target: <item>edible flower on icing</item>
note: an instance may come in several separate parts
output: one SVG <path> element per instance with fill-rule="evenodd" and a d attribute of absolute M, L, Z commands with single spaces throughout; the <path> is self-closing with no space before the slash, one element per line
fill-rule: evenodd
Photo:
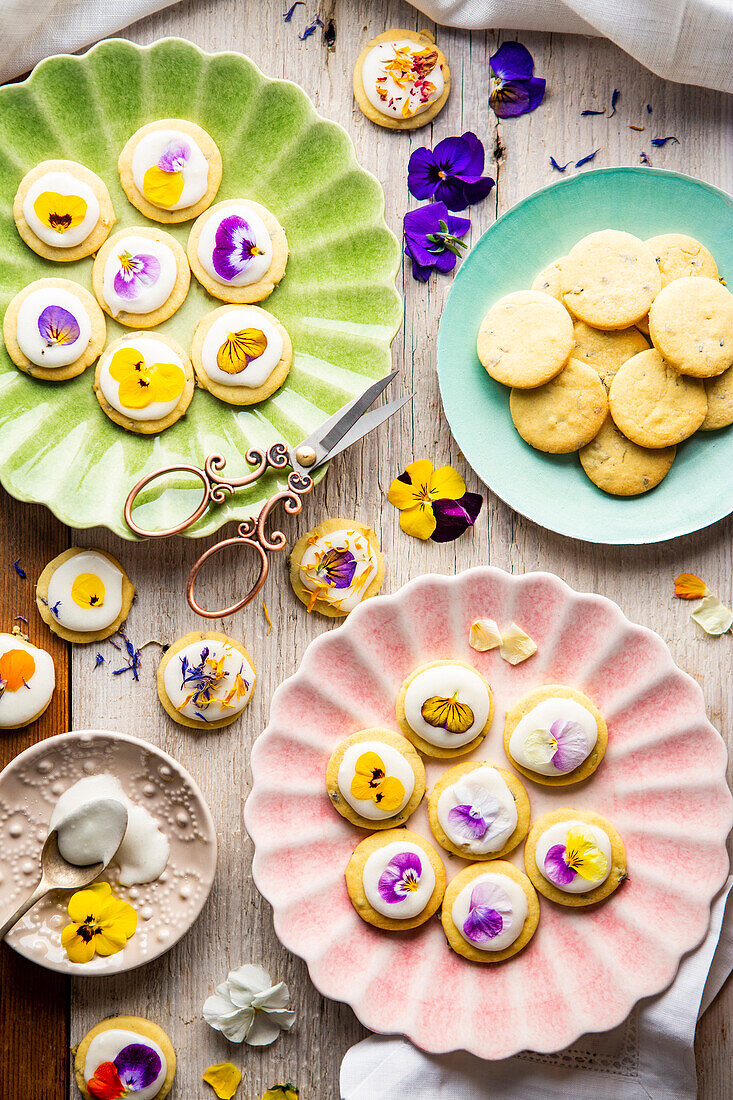
<path fill-rule="evenodd" d="M 231 374 L 238 374 L 245 370 L 251 361 L 261 356 L 267 348 L 267 339 L 263 331 L 255 328 L 247 328 L 234 332 L 230 332 L 220 347 L 217 353 L 217 365 L 223 372 Z"/>
<path fill-rule="evenodd" d="M 404 252 L 412 262 L 412 272 L 415 279 L 426 283 L 433 269 L 445 274 L 454 269 L 460 250 L 468 246 L 460 240 L 470 229 L 470 220 L 449 214 L 445 202 L 435 202 L 405 213 L 403 221 L 405 245 Z"/>
<path fill-rule="evenodd" d="M 490 84 L 489 105 L 500 119 L 516 116 L 532 111 L 540 105 L 545 95 L 546 81 L 534 76 L 534 62 L 531 54 L 525 46 L 517 42 L 504 42 L 498 51 L 490 57 Z"/>
<path fill-rule="evenodd" d="M 325 592 L 332 589 L 339 590 L 349 588 L 352 584 L 357 566 L 356 557 L 347 547 L 333 547 L 323 552 L 316 552 L 316 563 L 304 567 L 310 578 L 317 584 L 311 592 L 307 609 L 310 613 L 318 599 L 323 598 Z M 368 569 L 362 573 L 360 580 L 362 584 L 371 577 Z"/>
<path fill-rule="evenodd" d="M 23 649 L 11 649 L 0 655 L 0 699 L 5 691 L 15 692 L 24 687 L 29 687 L 29 682 L 35 672 L 35 661 L 32 655 Z"/>
<path fill-rule="evenodd" d="M 203 1072 L 203 1081 L 212 1088 L 219 1100 L 232 1100 L 236 1093 L 243 1076 L 238 1068 L 229 1062 L 210 1066 Z"/>
<path fill-rule="evenodd" d="M 408 164 L 408 189 L 414 197 L 421 200 L 431 199 L 444 203 L 449 210 L 461 210 L 486 198 L 494 184 L 494 179 L 482 175 L 484 167 L 484 146 L 476 135 L 469 131 L 458 137 L 448 137 L 439 142 L 434 149 L 419 148 L 412 153 Z"/>
<path fill-rule="evenodd" d="M 181 657 L 181 690 L 188 689 L 188 693 L 181 704 L 176 708 L 180 711 L 191 703 L 196 708 L 198 717 L 205 722 L 210 719 L 203 713 L 213 704 L 217 704 L 220 710 L 232 709 L 240 699 L 244 697 L 249 687 L 249 682 L 243 677 L 244 661 L 229 687 L 225 682 L 229 676 L 229 672 L 223 668 L 227 655 L 226 651 L 218 658 L 211 657 L 209 646 L 204 646 L 200 653 L 200 659 L 198 665 L 191 665 L 185 654 Z M 220 688 L 228 688 L 222 696 L 215 695 Z"/>
<path fill-rule="evenodd" d="M 211 1027 L 219 1031 L 231 1042 L 238 1043 L 245 1041 L 250 1045 L 259 1046 L 269 1045 L 277 1038 L 281 1030 L 290 1031 L 295 1022 L 295 1013 L 287 1008 L 289 997 L 288 987 L 282 982 L 273 985 L 270 975 L 261 967 L 251 963 L 229 972 L 226 981 L 216 987 L 215 994 L 208 998 L 203 1007 L 204 1018 Z"/>
<path fill-rule="evenodd" d="M 169 402 L 181 394 L 185 383 L 185 377 L 180 367 L 172 363 L 155 363 L 148 365 L 140 352 L 133 347 L 123 347 L 116 351 L 108 368 L 112 378 L 119 383 L 119 400 L 125 407 L 133 409 L 143 409 L 152 404 Z"/>
<path fill-rule="evenodd" d="M 502 644 L 502 635 L 495 620 L 487 619 L 478 619 L 471 624 L 469 635 L 469 644 L 475 651 L 485 652 L 498 647 Z"/>
<path fill-rule="evenodd" d="M 143 193 L 153 204 L 163 207 L 172 207 L 180 198 L 183 191 L 184 183 L 182 172 L 191 154 L 191 149 L 188 142 L 176 138 L 169 141 L 164 148 L 156 164 L 146 170 L 143 180 Z"/>
<path fill-rule="evenodd" d="M 413 50 L 408 46 L 393 45 L 395 55 L 382 63 L 382 74 L 376 78 L 376 92 L 381 100 L 393 105 L 387 85 L 388 77 L 405 94 L 400 113 L 403 118 L 408 118 L 416 113 L 410 102 L 412 96 L 418 97 L 418 106 L 428 103 L 432 94 L 436 91 L 436 85 L 427 79 L 434 69 L 438 61 L 438 51 L 432 46 L 426 46 L 418 50 Z"/>
<path fill-rule="evenodd" d="M 232 214 L 223 218 L 216 230 L 212 261 L 217 276 L 225 282 L 230 282 L 245 271 L 253 259 L 263 252 L 256 243 L 255 234 L 246 220 L 238 214 Z"/>
<path fill-rule="evenodd" d="M 557 720 L 547 729 L 538 728 L 528 735 L 524 743 L 524 753 L 530 764 L 543 765 L 550 763 L 562 774 L 575 770 L 588 756 L 588 746 L 585 732 L 578 722 Z"/>
<path fill-rule="evenodd" d="M 480 785 L 462 781 L 454 786 L 453 793 L 459 804 L 449 810 L 448 819 L 458 835 L 466 841 L 480 840 L 486 836 L 500 809 L 499 801 Z"/>
<path fill-rule="evenodd" d="M 674 595 L 683 599 L 701 599 L 706 596 L 710 595 L 710 590 L 704 581 L 699 577 L 693 574 L 687 573 L 682 573 L 676 577 L 674 584 Z"/>
<path fill-rule="evenodd" d="M 468 915 L 463 925 L 463 930 L 467 938 L 474 943 L 483 944 L 495 938 L 502 932 L 505 918 L 510 918 L 512 914 L 511 900 L 505 890 L 495 883 L 487 882 L 480 882 L 472 889 Z"/>
<path fill-rule="evenodd" d="M 508 628 L 502 632 L 500 655 L 505 661 L 514 666 L 529 658 L 537 652 L 537 645 L 531 637 L 513 621 Z"/>
<path fill-rule="evenodd" d="M 87 202 L 78 195 L 63 195 L 56 192 L 41 192 L 34 202 L 34 211 L 39 220 L 60 235 L 82 223 L 87 214 Z"/>
<path fill-rule="evenodd" d="M 448 733 L 461 734 L 467 732 L 474 723 L 474 715 L 472 709 L 466 704 L 457 702 L 457 693 L 448 698 L 437 696 L 426 699 L 421 708 L 421 715 L 426 722 L 433 727 L 445 729 Z"/>
<path fill-rule="evenodd" d="M 263 1095 L 261 1100 L 298 1100 L 299 1096 L 299 1090 L 289 1082 L 284 1084 L 277 1084 L 270 1087 Z"/>
<path fill-rule="evenodd" d="M 160 1073 L 162 1066 L 160 1057 L 156 1051 L 142 1041 L 125 1046 L 113 1061 L 101 1062 L 86 1085 L 86 1091 L 97 1100 L 114 1100 L 139 1092 L 153 1084 Z"/>
<path fill-rule="evenodd" d="M 360 755 L 356 762 L 355 773 L 350 786 L 351 793 L 357 800 L 372 801 L 381 809 L 387 812 L 395 811 L 400 808 L 405 794 L 404 787 L 398 778 L 387 775 L 385 764 L 376 752 L 369 751 Z"/>
<path fill-rule="evenodd" d="M 37 321 L 39 334 L 45 342 L 47 347 L 72 344 L 79 338 L 80 332 L 79 324 L 71 312 L 58 305 L 50 305 L 43 309 Z"/>
<path fill-rule="evenodd" d="M 716 595 L 706 595 L 698 606 L 691 614 L 692 619 L 700 625 L 705 632 L 711 635 L 717 636 L 728 632 L 733 624 L 733 610 L 724 605 Z"/>
<path fill-rule="evenodd" d="M 464 480 L 453 467 L 447 465 L 435 470 L 430 460 L 424 459 L 409 464 L 404 472 L 392 481 L 387 498 L 400 512 L 400 526 L 405 533 L 424 540 L 429 538 L 437 542 L 452 541 L 475 523 L 483 502 L 479 494 L 467 492 Z"/>
<path fill-rule="evenodd" d="M 133 254 L 126 250 L 118 253 L 119 268 L 114 277 L 113 285 L 116 293 L 119 297 L 129 300 L 139 297 L 142 290 L 155 284 L 160 276 L 161 265 L 157 257 L 151 254 Z"/>
<path fill-rule="evenodd" d="M 390 860 L 378 880 L 378 890 L 382 899 L 389 904 L 396 904 L 402 902 L 409 894 L 414 892 L 418 889 L 422 873 L 422 863 L 420 858 L 415 852 L 400 852 Z"/>
<path fill-rule="evenodd" d="M 91 573 L 81 573 L 75 579 L 72 585 L 71 594 L 73 601 L 80 607 L 88 609 L 101 606 L 104 602 L 105 590 L 104 584 L 99 577 Z"/>
<path fill-rule="evenodd" d="M 128 903 L 113 896 L 109 883 L 100 882 L 73 894 L 69 901 L 67 910 L 71 923 L 64 928 L 61 934 L 61 943 L 71 961 L 75 963 L 85 963 L 91 961 L 96 954 L 106 957 L 121 951 L 135 932 L 137 924 L 136 910 Z"/>
<path fill-rule="evenodd" d="M 587 880 L 596 880 L 604 878 L 608 870 L 608 862 L 606 856 L 598 846 L 592 833 L 577 827 L 568 829 L 565 844 L 553 845 L 548 851 L 544 861 L 544 869 L 550 881 L 561 887 L 570 884 L 578 875 Z"/>

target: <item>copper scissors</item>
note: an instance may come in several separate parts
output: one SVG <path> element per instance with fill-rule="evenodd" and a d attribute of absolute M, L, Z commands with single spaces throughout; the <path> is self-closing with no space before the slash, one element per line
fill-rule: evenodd
<path fill-rule="evenodd" d="M 410 394 L 370 411 L 370 406 L 392 381 L 398 372 L 394 372 L 375 382 L 292 450 L 283 442 L 274 443 L 266 450 L 250 447 L 245 457 L 252 470 L 241 478 L 226 478 L 222 475 L 227 462 L 223 454 L 215 453 L 207 457 L 202 468 L 191 464 L 173 464 L 162 467 L 144 476 L 130 491 L 124 507 L 124 517 L 128 526 L 136 535 L 146 538 L 163 538 L 182 533 L 198 521 L 210 505 L 223 503 L 227 495 L 256 482 L 268 468 L 279 470 L 290 468 L 286 488 L 270 497 L 257 516 L 239 524 L 237 535 L 214 544 L 199 557 L 189 573 L 186 588 L 187 602 L 196 613 L 205 618 L 227 617 L 250 604 L 264 585 L 269 569 L 269 553 L 283 550 L 288 542 L 282 530 L 266 531 L 266 524 L 273 509 L 281 502 L 288 515 L 299 515 L 303 506 L 302 497 L 314 487 L 313 472 L 387 420 L 415 395 Z M 226 609 L 204 610 L 195 599 L 194 587 L 198 574 L 209 559 L 227 548 L 240 545 L 252 548 L 260 558 L 260 573 L 253 586 L 243 598 Z M 196 475 L 203 485 L 203 496 L 197 508 L 183 521 L 167 529 L 149 531 L 135 523 L 132 514 L 137 496 L 155 480 L 175 473 Z"/>

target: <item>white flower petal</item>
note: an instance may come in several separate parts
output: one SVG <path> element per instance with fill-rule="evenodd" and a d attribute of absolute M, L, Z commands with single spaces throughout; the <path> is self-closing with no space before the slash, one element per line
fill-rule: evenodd
<path fill-rule="evenodd" d="M 469 645 L 476 651 L 484 652 L 496 648 L 502 644 L 502 636 L 497 624 L 493 619 L 478 619 L 471 624 L 469 635 Z"/>
<path fill-rule="evenodd" d="M 246 1041 L 249 1045 L 256 1046 L 262 1046 L 269 1045 L 277 1039 L 280 1033 L 280 1028 L 277 1022 L 273 1020 L 265 1013 L 256 1013 L 253 1022 L 246 1035 Z"/>
<path fill-rule="evenodd" d="M 253 995 L 271 987 L 272 983 L 269 973 L 260 966 L 253 964 L 246 964 L 228 973 L 227 982 L 234 988 L 243 992 L 249 992 Z"/>
<path fill-rule="evenodd" d="M 551 762 L 556 752 L 556 744 L 549 730 L 545 729 L 536 729 L 528 734 L 525 740 L 523 748 L 526 759 L 532 764 L 545 765 Z"/>
<path fill-rule="evenodd" d="M 290 1031 L 295 1023 L 296 1015 L 294 1011 L 286 1009 L 269 1011 L 265 1014 L 272 1020 L 277 1023 L 281 1030 Z"/>
<path fill-rule="evenodd" d="M 691 614 L 691 618 L 698 623 L 706 633 L 717 636 L 728 632 L 733 624 L 733 610 L 725 606 L 716 595 L 707 595 Z"/>
<path fill-rule="evenodd" d="M 537 650 L 537 645 L 525 631 L 513 621 L 509 628 L 503 632 L 500 653 L 501 657 L 512 665 L 516 665 L 532 656 Z"/>
<path fill-rule="evenodd" d="M 281 982 L 276 985 L 256 995 L 252 999 L 252 1006 L 259 1009 L 282 1009 L 286 1008 L 289 1001 L 289 990 L 285 983 Z"/>

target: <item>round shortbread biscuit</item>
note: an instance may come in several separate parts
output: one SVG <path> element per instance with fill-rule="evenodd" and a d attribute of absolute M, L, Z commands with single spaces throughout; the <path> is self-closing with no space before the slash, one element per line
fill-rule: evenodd
<path fill-rule="evenodd" d="M 656 449 L 643 448 L 626 438 L 618 429 L 609 415 L 594 439 L 579 451 L 579 457 L 583 470 L 595 485 L 610 495 L 621 496 L 632 496 L 646 492 L 660 483 L 670 470 L 676 453 L 676 447 Z"/>
<path fill-rule="evenodd" d="M 131 332 L 109 344 L 98 361 L 95 372 L 94 392 L 103 411 L 111 420 L 127 430 L 138 434 L 149 435 L 158 434 L 175 423 L 184 415 L 192 400 L 195 386 L 194 373 L 190 360 L 185 352 L 176 341 L 161 332 L 150 334 L 144 332 L 139 334 L 143 337 L 154 335 L 156 339 L 168 346 L 180 359 L 183 365 L 185 384 L 177 405 L 167 416 L 152 420 L 136 420 L 120 412 L 107 401 L 101 387 L 101 361 L 121 347 L 129 346 L 136 334 Z"/>
<path fill-rule="evenodd" d="M 716 377 L 704 380 L 704 384 L 708 402 L 708 410 L 705 418 L 701 426 L 702 430 L 715 430 L 733 424 L 733 366 Z"/>
<path fill-rule="evenodd" d="M 350 613 L 321 598 L 313 599 L 313 591 L 303 584 L 300 574 L 300 566 L 306 551 L 311 544 L 324 536 L 345 529 L 360 532 L 370 546 L 377 563 L 377 572 L 365 590 L 360 602 L 377 595 L 384 581 L 385 565 L 377 534 L 368 526 L 356 521 L 336 518 L 326 520 L 313 529 L 305 533 L 296 543 L 289 557 L 289 572 L 291 585 L 296 596 L 305 606 L 327 617 L 343 618 Z"/>
<path fill-rule="evenodd" d="M 537 274 L 531 285 L 532 291 L 541 291 L 562 302 L 562 285 L 561 266 L 564 256 L 549 265 Z"/>
<path fill-rule="evenodd" d="M 118 169 L 122 187 L 130 202 L 147 218 L 167 224 L 179 223 L 194 219 L 211 205 L 217 193 L 222 177 L 222 159 L 218 147 L 212 138 L 202 127 L 184 119 L 163 119 L 146 124 L 137 130 L 128 140 L 119 156 Z M 134 178 L 132 164 L 134 152 L 141 139 L 158 130 L 174 130 L 188 134 L 200 149 L 208 165 L 207 191 L 195 204 L 177 209 L 167 209 L 156 205 L 149 201 L 136 185 Z"/>
<path fill-rule="evenodd" d="M 663 288 L 671 282 L 679 278 L 691 276 L 701 276 L 718 280 L 718 271 L 716 263 L 710 252 L 699 242 L 692 237 L 676 233 L 669 233 L 656 236 L 646 241 L 646 245 L 651 249 L 660 272 Z"/>
<path fill-rule="evenodd" d="M 361 52 L 356 62 L 353 75 L 353 90 L 357 104 L 364 115 L 371 121 L 380 126 L 395 130 L 411 130 L 419 128 L 431 122 L 443 108 L 450 92 L 451 83 L 450 72 L 445 56 L 435 44 L 434 35 L 428 30 L 417 32 L 410 30 L 394 29 L 382 33 L 370 40 Z M 440 96 L 422 112 L 404 119 L 387 115 L 377 109 L 367 96 L 362 76 L 364 62 L 373 48 L 384 42 L 404 40 L 412 40 L 422 48 L 433 47 L 438 55 L 437 63 L 443 75 L 444 87 Z"/>
<path fill-rule="evenodd" d="M 38 164 L 25 175 L 21 181 L 13 203 L 13 216 L 20 236 L 29 247 L 41 257 L 58 262 L 72 262 L 96 253 L 108 236 L 116 219 L 108 189 L 102 179 L 85 166 L 73 161 L 63 160 L 48 160 Z M 100 214 L 96 224 L 88 236 L 75 247 L 55 247 L 40 239 L 27 222 L 23 209 L 24 202 L 32 185 L 47 173 L 68 173 L 89 187 L 98 201 Z"/>
<path fill-rule="evenodd" d="M 87 1053 L 93 1039 L 102 1032 L 109 1030 L 120 1030 L 136 1033 L 155 1042 L 162 1051 L 166 1059 L 167 1071 L 165 1079 L 153 1100 L 164 1100 L 171 1090 L 176 1071 L 176 1056 L 171 1042 L 167 1034 L 158 1025 L 147 1019 L 135 1016 L 114 1016 L 106 1019 L 91 1029 L 84 1037 L 76 1049 L 74 1059 L 74 1069 L 76 1084 L 85 1100 L 95 1100 L 86 1088 L 84 1073 Z"/>
<path fill-rule="evenodd" d="M 371 831 L 396 828 L 404 824 L 420 804 L 425 794 L 426 784 L 424 766 L 420 757 L 410 742 L 400 734 L 384 728 L 372 728 L 359 731 L 338 744 L 330 757 L 326 771 L 326 783 L 329 797 L 334 808 L 345 818 L 353 824 Z M 415 777 L 415 784 L 412 795 L 402 810 L 392 816 L 381 819 L 368 818 L 359 814 L 342 795 L 338 780 L 340 767 L 346 750 L 353 745 L 366 742 L 383 743 L 398 751 L 408 763 Z"/>
<path fill-rule="evenodd" d="M 282 279 L 285 273 L 289 252 L 285 231 L 275 216 L 266 207 L 251 199 L 220 201 L 206 210 L 197 219 L 191 228 L 187 245 L 187 254 L 191 270 L 198 281 L 208 293 L 222 301 L 241 304 L 251 304 L 267 298 Z M 272 257 L 269 268 L 258 282 L 241 285 L 227 285 L 213 278 L 201 262 L 198 251 L 199 242 L 203 228 L 211 217 L 218 216 L 229 206 L 235 206 L 245 202 L 260 218 L 268 232 L 272 243 Z"/>
<path fill-rule="evenodd" d="M 433 916 L 440 906 L 445 892 L 446 880 L 445 868 L 436 850 L 423 836 L 408 829 L 398 828 L 380 832 L 367 837 L 355 848 L 345 870 L 346 884 L 350 899 L 357 913 L 364 921 L 383 930 L 406 931 L 422 925 Z M 366 897 L 363 882 L 363 872 L 367 860 L 374 852 L 395 842 L 408 843 L 420 848 L 427 856 L 435 877 L 435 886 L 425 909 L 415 917 L 406 919 L 390 918 L 374 909 Z"/>
<path fill-rule="evenodd" d="M 577 321 L 573 328 L 574 344 L 571 358 L 587 362 L 595 368 L 607 389 L 620 366 L 634 355 L 649 348 L 649 342 L 635 326 L 627 329 L 605 331 L 593 328 L 582 321 Z"/>
<path fill-rule="evenodd" d="M 610 229 L 593 233 L 579 241 L 569 252 L 562 265 L 563 300 L 568 309 L 579 319 L 594 327 L 604 329 L 624 329 L 634 324 L 646 314 L 661 288 L 661 277 L 652 252 L 640 239 L 628 233 Z"/>
<path fill-rule="evenodd" d="M 121 230 L 109 238 L 99 250 L 95 258 L 92 270 L 92 282 L 95 295 L 101 308 L 120 324 L 133 329 L 149 329 L 161 324 L 175 313 L 185 300 L 189 289 L 191 273 L 186 253 L 177 240 L 161 228 L 148 226 L 144 227 L 135 226 Z M 104 281 L 105 267 L 110 256 L 126 239 L 135 237 L 149 239 L 164 244 L 173 254 L 175 260 L 177 273 L 175 283 L 168 298 L 157 308 L 146 313 L 122 312 L 115 314 L 104 296 Z"/>
<path fill-rule="evenodd" d="M 481 760 L 457 764 L 445 771 L 440 777 L 431 791 L 428 808 L 430 828 L 435 838 L 442 847 L 452 854 L 473 862 L 500 859 L 511 852 L 520 844 L 526 835 L 529 827 L 531 810 L 528 796 L 524 787 L 514 774 L 507 769 L 487 761 Z M 517 826 L 501 848 L 483 855 L 461 849 L 445 833 L 438 816 L 438 803 L 444 790 L 482 767 L 490 767 L 499 774 L 506 784 L 513 797 L 517 813 Z"/>
<path fill-rule="evenodd" d="M 558 454 L 574 452 L 592 440 L 598 432 L 608 413 L 608 400 L 604 386 L 596 370 L 587 363 L 571 358 L 561 373 L 545 385 L 532 390 L 512 389 L 510 397 L 510 411 L 516 430 L 529 445 L 540 451 Z"/>
<path fill-rule="evenodd" d="M 192 342 L 191 358 L 199 385 L 219 399 L 232 405 L 245 406 L 263 401 L 274 393 L 283 385 L 291 367 L 293 355 L 292 341 L 283 325 L 269 312 L 257 306 L 247 304 L 246 308 L 259 314 L 276 328 L 282 338 L 283 351 L 279 361 L 263 384 L 257 387 L 231 386 L 210 378 L 203 366 L 203 349 L 206 338 L 212 326 L 217 320 L 240 307 L 229 304 L 212 311 L 201 318 L 197 325 Z"/>
<path fill-rule="evenodd" d="M 491 377 L 504 385 L 525 389 L 541 386 L 559 374 L 570 357 L 573 341 L 573 320 L 563 305 L 548 294 L 537 290 L 521 290 L 503 297 L 492 306 L 481 323 L 477 341 L 477 353 L 482 364 Z"/>
<path fill-rule="evenodd" d="M 690 276 L 674 280 L 663 289 L 653 303 L 649 315 L 650 336 L 655 347 L 672 367 L 681 373 L 698 378 L 717 376 L 733 364 L 733 293 L 714 279 Z"/>
<path fill-rule="evenodd" d="M 79 644 L 85 644 L 106 639 L 116 633 L 125 621 L 131 608 L 135 593 L 135 588 L 120 562 L 112 555 L 102 550 L 95 551 L 101 555 L 122 573 L 122 600 L 120 612 L 114 622 L 102 630 L 86 632 L 71 630 L 59 623 L 51 611 L 48 600 L 49 584 L 55 571 L 67 561 L 85 552 L 85 548 L 71 548 L 63 552 L 48 563 L 38 578 L 36 589 L 36 601 L 40 615 L 51 631 L 67 641 Z"/>
<path fill-rule="evenodd" d="M 459 872 L 448 885 L 444 895 L 441 917 L 444 931 L 450 947 L 458 954 L 469 960 L 485 964 L 491 964 L 503 961 L 517 954 L 528 944 L 536 930 L 540 915 L 539 900 L 530 879 L 521 870 L 510 863 L 502 860 L 494 860 L 471 865 Z M 502 874 L 511 879 L 520 886 L 526 895 L 528 910 L 522 930 L 515 941 L 502 951 L 485 951 L 468 942 L 463 936 L 454 922 L 452 915 L 453 904 L 461 891 L 475 879 L 488 873 Z"/>
<path fill-rule="evenodd" d="M 8 354 L 18 368 L 33 377 L 52 382 L 66 381 L 79 375 L 102 353 L 106 340 L 106 323 L 104 315 L 94 297 L 86 288 L 65 278 L 44 278 L 35 281 L 16 294 L 9 304 L 3 320 L 3 338 Z M 91 322 L 91 335 L 86 350 L 73 363 L 56 368 L 43 367 L 31 362 L 19 346 L 17 335 L 18 312 L 24 300 L 35 291 L 46 288 L 51 289 L 57 288 L 73 293 L 83 305 Z"/>
<path fill-rule="evenodd" d="M 588 811 L 562 808 L 545 814 L 534 822 L 527 838 L 524 853 L 525 870 L 533 885 L 543 896 L 556 903 L 573 908 L 581 908 L 600 902 L 616 890 L 627 878 L 625 847 L 617 831 L 604 817 Z M 536 849 L 539 838 L 551 826 L 577 819 L 602 830 L 607 834 L 611 848 L 612 862 L 608 877 L 601 885 L 586 893 L 571 893 L 562 890 L 549 881 L 541 872 L 536 860 Z"/>
<path fill-rule="evenodd" d="M 239 642 L 220 632 L 192 631 L 181 637 L 169 647 L 163 655 L 159 664 L 156 677 L 158 695 L 162 706 L 171 718 L 177 723 L 188 728 L 203 730 L 216 730 L 227 726 L 241 718 L 243 711 L 250 703 L 256 679 L 256 672 L 250 685 L 250 694 L 243 708 L 217 722 L 199 721 L 188 717 L 179 711 L 168 694 L 165 684 L 165 671 L 171 660 L 191 644 L 209 641 L 224 643 L 234 651 L 242 655 L 254 672 L 254 663 L 247 649 Z"/>
<path fill-rule="evenodd" d="M 652 348 L 634 356 L 621 367 L 612 382 L 608 396 L 611 415 L 616 425 L 625 436 L 640 447 L 657 448 L 668 448 L 691 436 L 703 424 L 707 411 L 707 398 L 702 380 L 688 377 L 674 370 L 656 349 Z"/>
<path fill-rule="evenodd" d="M 489 684 L 473 666 L 455 659 L 446 659 L 425 663 L 414 669 L 402 684 L 395 706 L 397 720 L 403 733 L 422 754 L 439 759 L 447 759 L 466 754 L 476 749 L 489 731 L 494 717 L 495 705 L 494 695 Z M 455 747 L 442 747 L 428 741 L 411 727 L 407 719 L 405 708 L 405 700 L 409 686 L 416 677 L 427 670 L 452 665 L 468 669 L 483 681 L 489 697 L 489 709 L 487 718 L 483 727 L 469 742 Z"/>
<path fill-rule="evenodd" d="M 503 736 L 504 749 L 509 760 L 515 769 L 534 782 L 543 786 L 556 787 L 566 786 L 583 781 L 595 772 L 604 757 L 608 741 L 608 729 L 604 718 L 590 698 L 573 688 L 563 685 L 549 685 L 536 688 L 521 698 L 507 711 Z M 512 735 L 519 722 L 539 704 L 549 699 L 567 699 L 579 704 L 587 710 L 594 717 L 597 727 L 597 739 L 595 745 L 585 760 L 572 771 L 557 775 L 542 774 L 520 764 L 512 757 L 510 750 L 510 743 Z"/>

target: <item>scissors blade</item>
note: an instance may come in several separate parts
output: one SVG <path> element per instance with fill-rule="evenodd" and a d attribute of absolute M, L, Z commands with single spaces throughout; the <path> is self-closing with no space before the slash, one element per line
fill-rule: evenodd
<path fill-rule="evenodd" d="M 342 438 L 336 446 L 329 451 L 326 457 L 329 461 L 334 457 L 382 424 L 415 396 L 411 393 L 388 404 L 364 414 L 360 419 Z"/>
<path fill-rule="evenodd" d="M 333 415 L 306 439 L 301 442 L 297 447 L 312 446 L 316 452 L 316 461 L 310 468 L 312 469 L 320 465 L 329 458 L 331 450 L 356 423 L 362 415 L 391 382 L 398 373 L 395 369 L 390 375 L 378 380 L 367 388 L 363 393 L 355 398 L 344 408 Z"/>

